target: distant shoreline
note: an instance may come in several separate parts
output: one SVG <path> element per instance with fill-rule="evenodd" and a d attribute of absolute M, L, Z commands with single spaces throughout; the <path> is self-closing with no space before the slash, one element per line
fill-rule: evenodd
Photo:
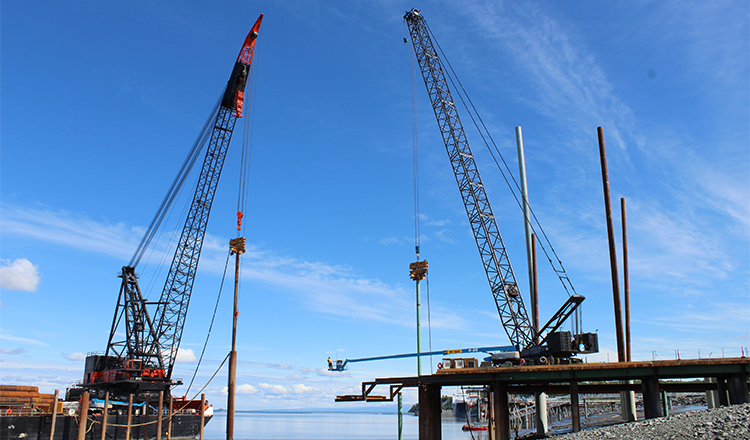
<path fill-rule="evenodd" d="M 382 409 L 384 410 L 354 408 L 349 410 L 343 409 L 291 409 L 287 410 L 283 409 L 263 410 L 236 410 L 234 414 L 340 414 L 344 413 L 375 414 L 383 414 L 396 415 L 399 413 L 394 409 Z M 227 411 L 224 409 L 214 409 L 214 415 L 226 415 Z M 413 414 L 405 411 L 404 410 L 403 415 Z"/>

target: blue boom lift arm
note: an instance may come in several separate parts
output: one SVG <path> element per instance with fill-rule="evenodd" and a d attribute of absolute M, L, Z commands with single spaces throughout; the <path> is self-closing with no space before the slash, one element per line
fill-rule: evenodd
<path fill-rule="evenodd" d="M 350 359 L 332 361 L 329 357 L 329 362 L 328 371 L 344 371 L 349 363 L 369 361 L 391 359 L 426 356 L 468 353 L 477 353 L 482 352 L 490 354 L 490 352 L 510 352 L 517 351 L 516 346 L 495 346 L 491 347 L 471 348 L 438 351 L 390 355 L 373 357 Z"/>

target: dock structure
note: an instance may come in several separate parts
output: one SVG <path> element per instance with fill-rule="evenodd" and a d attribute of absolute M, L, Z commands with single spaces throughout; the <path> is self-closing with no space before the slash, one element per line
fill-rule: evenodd
<path fill-rule="evenodd" d="M 510 439 L 510 411 L 508 401 L 509 395 L 527 395 L 542 391 L 551 395 L 570 395 L 572 427 L 573 432 L 580 430 L 579 394 L 607 394 L 631 391 L 642 394 L 645 418 L 649 419 L 663 416 L 664 395 L 669 392 L 695 392 L 718 391 L 718 405 L 723 406 L 750 402 L 748 391 L 748 379 L 750 372 L 750 357 L 735 358 L 670 360 L 584 364 L 442 369 L 435 374 L 410 377 L 379 378 L 369 382 L 362 382 L 362 394 L 338 396 L 336 402 L 361 401 L 392 401 L 403 388 L 418 387 L 419 407 L 419 439 L 424 440 L 439 440 L 441 436 L 441 388 L 448 386 L 489 386 L 492 412 L 491 427 L 495 439 L 502 440 Z M 372 395 L 377 386 L 390 386 L 388 395 Z M 704 379 L 698 382 L 690 379 Z"/>

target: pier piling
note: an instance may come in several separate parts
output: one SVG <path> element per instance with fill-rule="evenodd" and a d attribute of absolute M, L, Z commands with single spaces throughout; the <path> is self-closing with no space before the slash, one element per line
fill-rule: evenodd
<path fill-rule="evenodd" d="M 86 429 L 87 425 L 88 418 L 89 402 L 89 393 L 90 392 L 86 391 L 82 394 L 79 409 L 78 436 L 77 435 L 78 440 L 85 440 Z"/>
<path fill-rule="evenodd" d="M 580 432 L 580 414 L 579 407 L 578 384 L 574 378 L 570 383 L 570 394 L 571 410 L 572 432 Z"/>
<path fill-rule="evenodd" d="M 430 384 L 419 384 L 418 388 L 419 398 L 419 438 L 424 439 L 441 440 L 441 424 L 440 385 Z"/>
<path fill-rule="evenodd" d="M 106 391 L 105 396 L 105 400 L 104 407 L 102 413 L 101 437 L 101 440 L 106 440 L 107 418 L 109 405 L 109 401 L 110 393 Z"/>
<path fill-rule="evenodd" d="M 52 415 L 51 422 L 50 435 L 49 439 L 54 440 L 55 429 L 57 418 L 57 402 L 58 398 L 59 390 L 56 389 L 54 392 L 53 404 L 52 409 Z"/>
<path fill-rule="evenodd" d="M 130 440 L 131 433 L 132 417 L 133 396 L 131 393 L 129 396 L 127 414 L 127 420 L 126 435 L 125 440 Z"/>
<path fill-rule="evenodd" d="M 164 399 L 163 391 L 159 391 L 158 409 L 157 422 L 156 440 L 161 440 L 162 425 L 163 413 L 163 397 Z M 105 421 L 106 419 L 106 411 L 105 413 Z M 101 439 L 104 440 L 104 438 Z"/>

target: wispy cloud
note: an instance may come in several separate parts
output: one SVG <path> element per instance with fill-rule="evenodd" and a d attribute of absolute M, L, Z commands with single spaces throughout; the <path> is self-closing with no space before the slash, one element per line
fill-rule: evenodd
<path fill-rule="evenodd" d="M 619 95 L 604 69 L 579 30 L 559 16 L 550 16 L 541 6 L 527 3 L 474 1 L 463 10 L 477 25 L 480 32 L 507 56 L 514 68 L 523 72 L 529 94 L 525 99 L 529 107 L 559 124 L 565 134 L 566 151 L 578 151 L 591 159 L 591 147 L 595 146 L 594 127 L 605 126 L 609 156 L 625 168 L 623 175 L 627 187 L 614 187 L 613 191 L 627 193 L 630 202 L 629 227 L 633 232 L 630 245 L 635 255 L 649 255 L 649 260 L 635 256 L 633 263 L 643 277 L 669 282 L 687 282 L 698 272 L 709 275 L 703 279 L 724 279 L 736 270 L 737 253 L 731 243 L 739 240 L 746 251 L 750 226 L 750 179 L 747 171 L 750 166 L 750 147 L 747 140 L 747 59 L 747 27 L 719 25 L 732 8 L 728 2 L 696 8 L 677 2 L 670 2 L 644 11 L 645 19 L 660 23 L 655 29 L 665 29 L 665 35 L 656 37 L 672 40 L 663 47 L 685 47 L 689 58 L 685 63 L 698 69 L 698 82 L 713 85 L 702 96 L 708 100 L 732 90 L 745 98 L 740 106 L 730 106 L 745 117 L 736 136 L 729 135 L 719 139 L 720 145 L 711 145 L 715 140 L 708 137 L 698 140 L 669 126 L 667 122 L 645 121 L 630 107 L 628 99 Z M 592 205 L 582 212 L 572 213 L 565 206 L 558 209 L 575 215 L 556 221 L 555 245 L 562 241 L 567 254 L 578 255 L 575 259 L 594 260 L 589 249 L 606 250 L 600 246 L 592 246 L 590 231 L 580 226 L 603 226 L 599 220 L 603 215 L 603 207 Z M 556 182 L 560 205 L 571 202 L 560 189 L 571 189 L 569 182 Z M 587 188 L 594 189 L 598 177 L 595 166 L 586 171 Z M 712 67 L 724 59 L 731 60 L 726 70 Z M 713 74 L 722 76 L 723 87 L 708 80 Z M 628 36 L 647 40 L 650 35 Z M 565 225 L 564 221 L 581 223 Z"/>
<path fill-rule="evenodd" d="M 652 23 L 659 23 L 652 28 L 659 29 L 659 38 L 671 46 L 684 48 L 690 61 L 689 68 L 698 74 L 711 77 L 711 83 L 720 83 L 722 87 L 716 88 L 708 84 L 704 85 L 711 88 L 711 92 L 719 92 L 715 99 L 739 101 L 742 97 L 736 93 L 724 94 L 730 90 L 747 89 L 748 60 L 750 56 L 748 50 L 747 5 L 731 1 L 719 1 L 708 3 L 688 4 L 674 0 L 655 3 L 647 2 L 649 14 L 644 14 L 644 19 Z"/>
<path fill-rule="evenodd" d="M 523 71 L 523 75 L 534 94 L 523 99 L 538 112 L 575 131 L 577 135 L 590 137 L 590 129 L 599 125 L 611 127 L 608 136 L 620 149 L 627 147 L 621 131 L 630 131 L 633 118 L 632 111 L 615 93 L 605 74 L 592 55 L 581 49 L 575 31 L 565 24 L 550 16 L 537 6 L 527 2 L 516 4 L 512 2 L 472 2 L 465 10 L 466 15 L 476 21 L 480 33 L 487 36 L 507 54 L 517 68 Z"/>
<path fill-rule="evenodd" d="M 330 316 L 348 320 L 364 320 L 406 326 L 411 322 L 411 292 L 399 286 L 392 286 L 375 279 L 358 277 L 352 268 L 342 265 L 332 265 L 277 255 L 272 251 L 260 249 L 256 244 L 248 243 L 242 275 L 244 279 L 283 289 L 286 294 L 300 296 L 311 310 Z M 66 212 L 14 206 L 4 206 L 4 228 L 6 218 L 12 219 L 12 224 L 4 233 L 63 244 L 75 249 L 111 255 L 113 249 L 126 248 L 128 243 L 122 242 L 133 240 L 140 228 L 104 224 Z M 227 251 L 225 239 L 208 235 L 204 245 L 200 269 L 219 273 L 223 270 Z M 446 310 L 436 312 L 434 326 L 445 326 L 451 328 L 465 324 L 464 320 Z M 39 223 L 38 216 L 43 213 L 44 221 Z"/>
<path fill-rule="evenodd" d="M 380 243 L 387 246 L 390 245 L 403 245 L 404 243 L 402 240 L 396 237 L 388 237 L 380 240 Z"/>
<path fill-rule="evenodd" d="M 283 363 L 273 363 L 271 364 L 264 364 L 265 367 L 274 369 L 287 370 L 294 368 L 290 366 Z"/>
<path fill-rule="evenodd" d="M 28 338 L 25 338 L 12 336 L 6 333 L 0 332 L 0 340 L 5 340 L 24 343 L 29 344 L 36 345 L 40 346 L 47 345 L 45 342 Z"/>
<path fill-rule="evenodd" d="M 702 343 L 695 346 L 713 345 L 722 340 L 725 345 L 729 342 L 727 336 L 733 334 L 733 330 L 738 327 L 746 329 L 745 336 L 750 336 L 750 318 L 747 314 L 747 304 L 735 303 L 727 303 L 723 304 L 714 304 L 697 309 L 689 308 L 674 310 L 667 314 L 652 318 L 651 323 L 694 335 L 693 337 L 702 336 Z M 718 338 L 715 335 L 725 335 Z"/>
<path fill-rule="evenodd" d="M 420 223 L 425 226 L 435 226 L 440 227 L 450 225 L 451 221 L 448 219 L 438 220 L 427 214 L 421 213 L 420 212 L 419 217 Z"/>
<path fill-rule="evenodd" d="M 47 243 L 53 243 L 78 249 L 92 251 L 125 259 L 129 257 L 128 252 L 135 249 L 135 242 L 143 232 L 121 224 L 103 224 L 92 220 L 84 216 L 66 211 L 46 208 L 37 208 L 25 207 L 3 204 L 2 209 L 3 234 L 20 236 L 37 239 Z M 123 243 L 123 239 L 133 241 Z"/>
<path fill-rule="evenodd" d="M 259 281 L 284 288 L 287 293 L 301 296 L 312 310 L 328 315 L 348 320 L 365 320 L 403 326 L 411 326 L 412 292 L 400 286 L 392 286 L 375 279 L 358 278 L 348 269 L 343 267 L 333 268 L 328 266 L 303 262 L 288 258 L 276 258 L 269 251 L 259 259 L 247 262 L 247 268 L 243 270 L 243 278 Z M 437 308 L 433 311 L 432 328 L 464 328 L 469 327 L 464 319 L 450 310 Z M 310 270 L 316 268 L 321 270 Z"/>
<path fill-rule="evenodd" d="M 12 349 L 0 348 L 0 354 L 17 355 L 24 354 L 28 352 L 28 350 L 21 348 Z"/>

